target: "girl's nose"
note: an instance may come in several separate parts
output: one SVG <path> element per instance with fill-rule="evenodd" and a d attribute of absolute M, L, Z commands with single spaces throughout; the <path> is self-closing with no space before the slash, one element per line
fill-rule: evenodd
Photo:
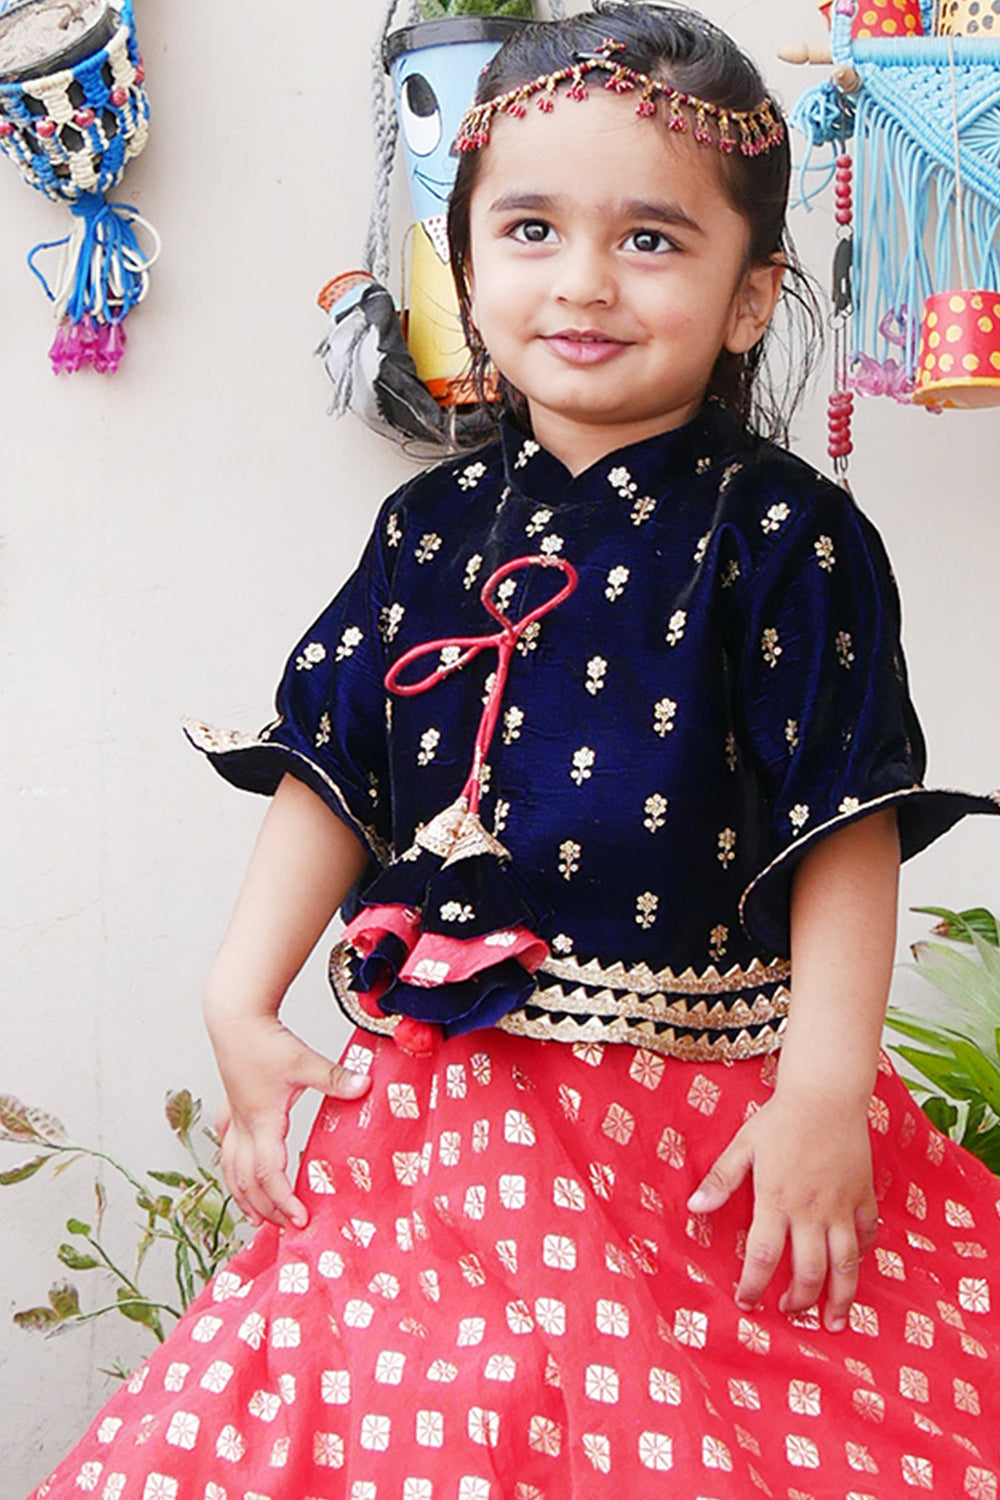
<path fill-rule="evenodd" d="M 618 294 L 613 268 L 604 252 L 598 247 L 585 243 L 565 246 L 556 263 L 553 290 L 554 298 L 561 303 L 580 306 L 613 304 Z"/>

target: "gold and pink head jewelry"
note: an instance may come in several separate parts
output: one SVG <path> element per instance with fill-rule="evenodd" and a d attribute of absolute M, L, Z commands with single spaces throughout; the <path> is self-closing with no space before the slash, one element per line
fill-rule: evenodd
<path fill-rule="evenodd" d="M 784 125 L 767 95 L 751 111 L 730 110 L 674 87 L 670 83 L 635 70 L 616 60 L 615 54 L 624 50 L 624 44 L 607 37 L 595 52 L 576 56 L 574 62 L 549 74 L 536 77 L 492 99 L 468 108 L 453 144 L 458 152 L 478 151 L 489 142 L 492 123 L 497 116 L 525 117 L 530 99 L 535 98 L 538 110 L 552 112 L 560 86 L 566 83 L 565 96 L 579 102 L 589 97 L 585 76 L 596 71 L 608 74 L 603 87 L 614 94 L 639 93 L 634 111 L 639 117 L 655 116 L 660 97 L 666 102 L 668 129 L 686 132 L 691 117 L 693 139 L 702 144 L 715 144 L 722 153 L 738 152 L 745 156 L 755 156 L 773 148 L 785 138 Z"/>

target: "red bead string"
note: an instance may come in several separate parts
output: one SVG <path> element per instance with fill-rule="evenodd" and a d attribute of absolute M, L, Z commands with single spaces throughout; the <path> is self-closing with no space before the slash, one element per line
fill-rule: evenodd
<path fill-rule="evenodd" d="M 835 160 L 835 218 L 838 228 L 838 255 L 835 262 L 834 309 L 833 321 L 834 339 L 834 388 L 828 399 L 828 453 L 833 462 L 834 472 L 845 484 L 849 457 L 853 449 L 851 430 L 855 395 L 849 387 L 849 352 L 847 347 L 851 313 L 849 245 L 844 245 L 852 239 L 853 203 L 853 164 L 850 156 L 844 151 Z M 849 253 L 845 263 L 843 254 L 845 250 Z"/>

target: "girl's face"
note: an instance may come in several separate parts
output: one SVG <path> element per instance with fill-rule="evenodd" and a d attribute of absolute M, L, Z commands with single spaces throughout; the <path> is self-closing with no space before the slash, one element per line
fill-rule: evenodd
<path fill-rule="evenodd" d="M 721 350 L 743 353 L 756 343 L 770 319 L 780 288 L 781 268 L 771 265 L 746 269 L 748 226 L 727 197 L 714 149 L 634 113 L 634 101 L 597 87 L 579 104 L 561 97 L 550 115 L 530 107 L 526 117 L 495 120 L 470 199 L 470 280 L 472 318 L 498 370 L 526 397 L 536 438 L 576 473 L 622 445 L 682 425 L 698 410 Z"/>

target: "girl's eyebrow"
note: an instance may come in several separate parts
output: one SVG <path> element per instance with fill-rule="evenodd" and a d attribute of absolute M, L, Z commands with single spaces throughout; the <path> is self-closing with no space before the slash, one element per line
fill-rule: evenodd
<path fill-rule="evenodd" d="M 614 217 L 668 225 L 689 230 L 698 234 L 705 234 L 703 228 L 684 211 L 678 203 L 668 200 L 664 201 L 633 199 L 611 207 L 610 214 Z M 514 191 L 497 197 L 489 206 L 490 213 L 527 212 L 551 213 L 560 205 L 560 198 L 549 194 L 524 191 Z"/>

